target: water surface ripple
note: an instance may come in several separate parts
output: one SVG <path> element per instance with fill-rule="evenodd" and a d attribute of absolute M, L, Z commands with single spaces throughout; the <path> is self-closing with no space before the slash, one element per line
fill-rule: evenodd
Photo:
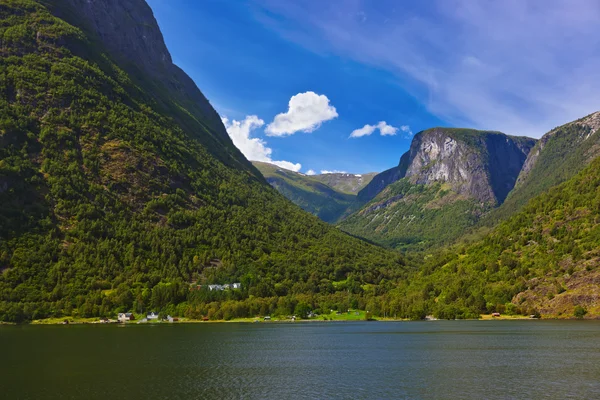
<path fill-rule="evenodd" d="M 112 398 L 149 399 L 444 399 L 539 399 L 600 398 L 600 321 L 436 321 L 384 323 L 373 322 L 339 323 L 176 324 L 113 326 L 0 326 L 2 353 L 0 360 L 0 399 L 101 399 Z"/>

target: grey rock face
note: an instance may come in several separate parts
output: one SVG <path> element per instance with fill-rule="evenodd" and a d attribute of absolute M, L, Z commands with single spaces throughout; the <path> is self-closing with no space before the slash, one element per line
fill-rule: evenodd
<path fill-rule="evenodd" d="M 511 137 L 498 132 L 492 132 L 461 129 L 434 128 L 418 133 L 414 138 L 408 152 L 403 155 L 398 166 L 376 176 L 368 187 L 359 193 L 359 199 L 367 201 L 373 198 L 389 184 L 405 177 L 418 184 L 430 184 L 436 182 L 448 183 L 452 191 L 486 204 L 496 205 L 502 202 L 512 188 L 530 150 L 535 143 L 535 139 Z"/>

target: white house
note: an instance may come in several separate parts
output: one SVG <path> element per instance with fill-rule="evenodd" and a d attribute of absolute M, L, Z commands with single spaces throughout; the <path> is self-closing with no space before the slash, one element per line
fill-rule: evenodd
<path fill-rule="evenodd" d="M 213 291 L 214 290 L 221 291 L 231 289 L 241 289 L 241 283 L 237 282 L 233 283 L 229 284 L 230 283 L 222 284 L 217 284 L 207 285 L 209 290 Z"/>
<path fill-rule="evenodd" d="M 155 313 L 153 310 L 151 313 L 147 314 L 147 317 L 145 317 L 149 320 L 154 320 L 158 319 L 158 313 Z"/>
<path fill-rule="evenodd" d="M 119 313 L 118 316 L 118 321 L 121 322 L 125 322 L 136 319 L 132 313 Z"/>

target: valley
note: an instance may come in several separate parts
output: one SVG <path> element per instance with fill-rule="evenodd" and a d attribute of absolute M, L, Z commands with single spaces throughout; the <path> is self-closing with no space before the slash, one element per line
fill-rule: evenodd
<path fill-rule="evenodd" d="M 494 131 L 438 126 L 415 133 L 407 153 L 398 154 L 399 163 L 382 172 L 303 174 L 268 163 L 251 161 L 235 146 L 219 114 L 189 76 L 173 62 L 151 8 L 144 0 L 43 0 L 12 0 L 0 3 L 0 253 L 0 321 L 14 323 L 48 319 L 113 317 L 118 313 L 155 311 L 188 319 L 231 320 L 261 316 L 288 316 L 301 309 L 323 314 L 360 309 L 380 318 L 423 319 L 429 316 L 440 319 L 479 318 L 482 314 L 539 315 L 543 318 L 599 318 L 600 216 L 600 111 L 551 130 L 538 140 Z M 382 122 L 359 129 L 387 136 L 399 130 Z M 207 286 L 239 281 L 240 290 L 208 290 Z M 323 121 L 302 128 L 307 135 Z"/>

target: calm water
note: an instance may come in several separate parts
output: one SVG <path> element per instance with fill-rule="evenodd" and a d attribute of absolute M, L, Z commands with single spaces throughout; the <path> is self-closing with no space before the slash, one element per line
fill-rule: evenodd
<path fill-rule="evenodd" d="M 0 326 L 0 398 L 15 399 L 224 399 L 228 398 L 307 399 L 341 398 L 346 399 L 432 398 L 489 399 L 533 399 L 600 398 L 600 321 L 437 321 L 433 322 L 364 323 L 228 324 L 203 324 L 107 326 Z"/>

